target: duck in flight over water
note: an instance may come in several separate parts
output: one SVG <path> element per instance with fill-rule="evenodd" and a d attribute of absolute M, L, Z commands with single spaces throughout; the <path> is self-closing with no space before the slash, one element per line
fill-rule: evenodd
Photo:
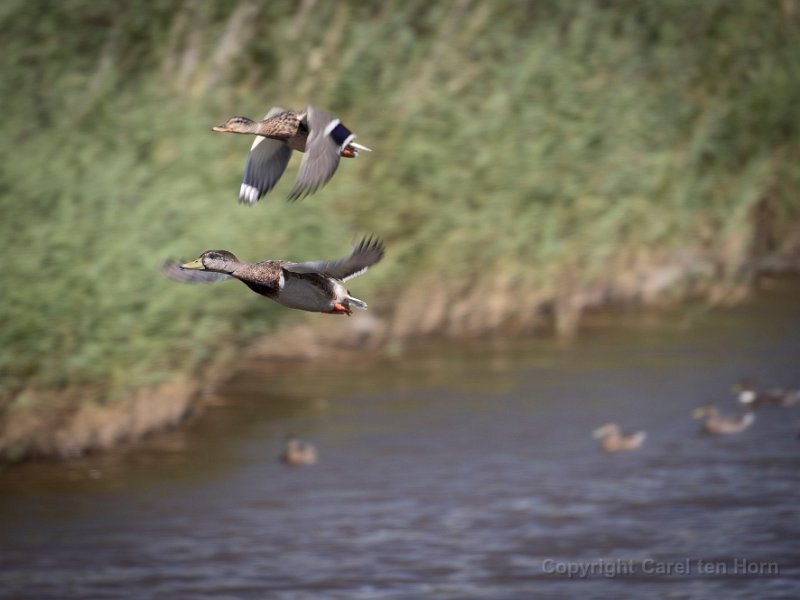
<path fill-rule="evenodd" d="M 174 280 L 192 283 L 211 283 L 227 279 L 239 279 L 253 291 L 287 307 L 307 311 L 334 314 L 352 314 L 352 308 L 367 309 L 367 303 L 352 296 L 343 283 L 364 273 L 383 258 L 385 251 L 383 243 L 377 238 L 365 237 L 355 247 L 350 255 L 342 259 L 329 261 L 312 261 L 298 263 L 286 260 L 274 259 L 253 263 L 241 261 L 231 252 L 224 250 L 210 250 L 203 252 L 196 260 L 183 264 L 170 260 L 162 266 L 162 274 Z"/>

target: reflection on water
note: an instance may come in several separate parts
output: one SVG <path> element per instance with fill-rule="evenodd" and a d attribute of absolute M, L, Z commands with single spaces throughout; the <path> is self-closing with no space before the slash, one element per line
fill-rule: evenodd
<path fill-rule="evenodd" d="M 421 598 L 529 598 L 535 595 L 590 598 L 653 595 L 706 598 L 800 596 L 799 409 L 764 409 L 750 431 L 726 438 L 702 437 L 688 415 L 694 406 L 712 401 L 733 408 L 729 385 L 744 375 L 774 385 L 800 385 L 800 308 L 792 288 L 736 309 L 594 319 L 575 343 L 567 346 L 548 340 L 483 341 L 467 344 L 427 344 L 397 361 L 348 369 L 300 367 L 265 373 L 256 369 L 219 391 L 214 406 L 188 429 L 156 437 L 142 447 L 65 464 L 29 465 L 0 472 L 0 598 Z M 610 456 L 598 452 L 591 430 L 610 419 L 650 433 L 642 451 Z M 312 439 L 320 450 L 320 463 L 305 469 L 288 469 L 275 459 L 288 432 Z"/>

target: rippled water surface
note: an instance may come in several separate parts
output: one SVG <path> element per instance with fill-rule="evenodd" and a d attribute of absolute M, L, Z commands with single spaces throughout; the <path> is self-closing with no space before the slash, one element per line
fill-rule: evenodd
<path fill-rule="evenodd" d="M 0 598 L 451 598 L 614 597 L 739 598 L 800 597 L 800 408 L 761 410 L 751 430 L 725 439 L 702 436 L 688 414 L 695 405 L 712 402 L 733 411 L 730 384 L 745 375 L 771 385 L 800 386 L 800 292 L 790 288 L 773 291 L 742 308 L 591 319 L 577 340 L 568 345 L 540 339 L 426 344 L 397 359 L 348 369 L 293 367 L 274 373 L 255 368 L 215 394 L 213 406 L 186 429 L 153 438 L 137 448 L 63 464 L 31 464 L 0 471 Z M 591 431 L 608 420 L 650 433 L 643 450 L 622 456 L 598 453 Z M 288 432 L 307 437 L 317 444 L 321 462 L 310 468 L 287 469 L 275 459 Z"/>

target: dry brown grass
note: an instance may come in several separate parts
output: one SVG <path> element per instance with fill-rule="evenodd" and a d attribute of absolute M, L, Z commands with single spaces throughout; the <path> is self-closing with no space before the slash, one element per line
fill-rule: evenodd
<path fill-rule="evenodd" d="M 64 393 L 28 391 L 28 400 L 25 406 L 8 409 L 0 433 L 0 454 L 11 460 L 36 457 L 50 457 L 69 458 L 79 456 L 89 451 L 106 450 L 124 441 L 135 441 L 152 432 L 177 425 L 189 415 L 197 397 L 198 385 L 181 376 L 165 384 L 141 390 L 124 400 L 108 404 L 93 402 L 80 402 L 79 395 L 92 394 L 91 390 L 71 390 Z"/>

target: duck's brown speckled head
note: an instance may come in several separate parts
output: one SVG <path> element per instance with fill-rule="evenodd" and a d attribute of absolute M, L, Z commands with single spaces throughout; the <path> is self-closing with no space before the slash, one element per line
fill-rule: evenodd
<path fill-rule="evenodd" d="M 257 124 L 253 120 L 246 117 L 236 116 L 229 119 L 221 125 L 213 127 L 211 131 L 218 132 L 243 133 L 254 133 Z"/>

